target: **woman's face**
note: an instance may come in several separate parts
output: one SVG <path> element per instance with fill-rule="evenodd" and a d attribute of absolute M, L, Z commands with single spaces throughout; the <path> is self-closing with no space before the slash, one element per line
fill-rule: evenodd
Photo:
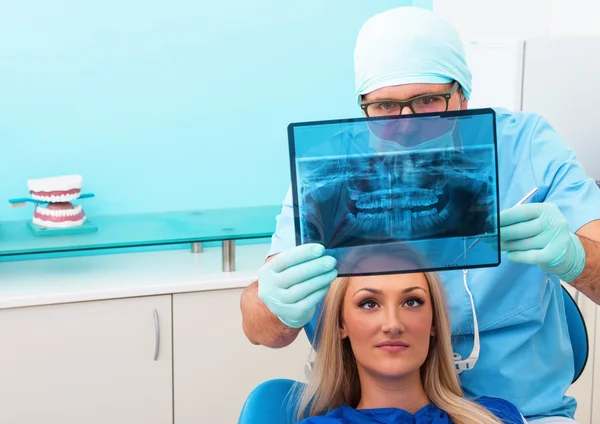
<path fill-rule="evenodd" d="M 403 377 L 414 373 L 418 373 L 428 354 L 430 338 L 435 332 L 432 326 L 433 312 L 428 282 L 422 273 L 373 276 L 351 277 L 343 300 L 342 315 L 341 338 L 349 338 L 360 374 L 367 373 L 377 377 Z"/>

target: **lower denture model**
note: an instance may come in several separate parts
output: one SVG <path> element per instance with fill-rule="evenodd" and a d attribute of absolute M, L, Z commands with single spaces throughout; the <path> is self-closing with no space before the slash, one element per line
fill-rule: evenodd
<path fill-rule="evenodd" d="M 52 228 L 66 228 L 82 226 L 86 221 L 86 216 L 81 205 L 73 205 L 71 202 L 77 199 L 88 198 L 93 197 L 93 194 L 81 194 L 82 182 L 82 177 L 79 175 L 68 175 L 57 177 L 45 178 L 28 180 L 28 187 L 31 198 L 22 198 L 9 200 L 13 207 L 23 206 L 27 202 L 32 202 L 36 204 L 34 215 L 32 220 L 33 224 L 43 227 Z"/>

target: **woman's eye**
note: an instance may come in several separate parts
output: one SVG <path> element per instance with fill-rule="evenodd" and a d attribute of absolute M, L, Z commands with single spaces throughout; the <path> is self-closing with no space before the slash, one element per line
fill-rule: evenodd
<path fill-rule="evenodd" d="M 423 305 L 424 302 L 421 300 L 417 298 L 410 298 L 412 299 L 408 299 L 405 303 L 405 305 L 411 308 L 416 307 Z"/>
<path fill-rule="evenodd" d="M 375 301 L 371 300 L 366 300 L 368 301 L 361 302 L 359 306 L 362 308 L 367 309 L 372 309 L 376 307 L 377 305 L 377 303 Z"/>

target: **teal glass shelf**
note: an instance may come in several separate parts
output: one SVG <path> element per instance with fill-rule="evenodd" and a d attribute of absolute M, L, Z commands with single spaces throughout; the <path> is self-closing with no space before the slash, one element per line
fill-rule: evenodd
<path fill-rule="evenodd" d="M 0 256 L 8 256 L 122 248 L 129 248 L 217 241 L 257 239 L 269 237 L 275 232 L 276 216 L 282 210 L 280 205 L 253 207 L 142 214 L 95 216 L 88 217 L 90 223 L 98 229 L 94 232 L 82 232 L 78 234 L 34 235 L 28 220 L 16 221 L 5 221 L 0 223 Z"/>

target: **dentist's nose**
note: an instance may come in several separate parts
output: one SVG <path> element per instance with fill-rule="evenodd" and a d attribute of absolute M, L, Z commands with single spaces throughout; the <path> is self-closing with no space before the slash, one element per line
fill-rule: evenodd
<path fill-rule="evenodd" d="M 404 106 L 400 112 L 400 115 L 409 115 L 414 114 L 409 106 Z"/>
<path fill-rule="evenodd" d="M 399 308 L 387 308 L 382 315 L 382 331 L 387 334 L 399 334 L 405 331 L 404 325 L 402 321 L 401 314 Z"/>
<path fill-rule="evenodd" d="M 400 116 L 407 116 L 407 118 L 397 120 L 397 129 L 399 137 L 410 135 L 415 131 L 416 127 L 416 123 L 414 118 L 409 116 L 413 115 L 411 109 L 406 105 L 401 112 Z"/>

